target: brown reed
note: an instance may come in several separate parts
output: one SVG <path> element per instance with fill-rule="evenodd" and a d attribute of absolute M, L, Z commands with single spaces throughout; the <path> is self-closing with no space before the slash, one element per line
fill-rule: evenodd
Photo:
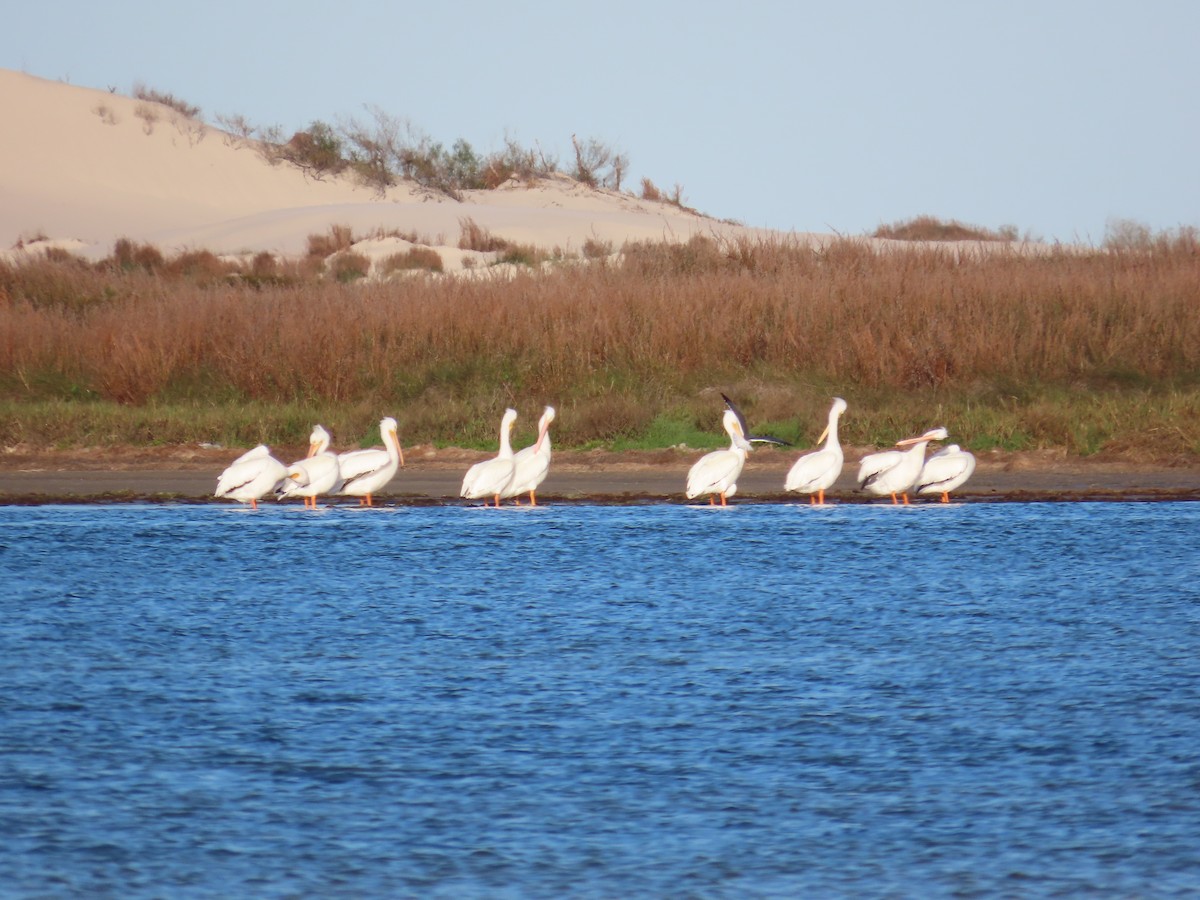
<path fill-rule="evenodd" d="M 817 247 L 786 240 L 629 245 L 618 261 L 526 271 L 510 279 L 422 278 L 348 284 L 299 276 L 288 280 L 222 278 L 210 258 L 192 255 L 202 265 L 88 266 L 63 256 L 0 265 L 0 398 L 13 403 L 75 398 L 138 405 L 187 402 L 334 405 L 408 411 L 410 436 L 431 440 L 487 440 L 495 410 L 513 402 L 556 403 L 575 413 L 560 423 L 579 443 L 638 433 L 659 415 L 706 417 L 714 385 L 737 389 L 747 409 L 776 420 L 817 415 L 831 393 L 852 394 L 909 416 L 912 396 L 940 402 L 965 397 L 986 405 L 1052 388 L 1096 394 L 1121 390 L 1194 392 L 1200 367 L 1200 246 L 1192 234 L 1134 250 L 914 247 L 895 250 L 848 238 Z M 1038 441 L 1067 439 L 1031 412 L 1021 426 Z"/>

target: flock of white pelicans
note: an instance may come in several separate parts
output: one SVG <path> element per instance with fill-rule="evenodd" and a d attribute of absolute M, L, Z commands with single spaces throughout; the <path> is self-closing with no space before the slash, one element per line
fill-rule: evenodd
<path fill-rule="evenodd" d="M 308 456 L 287 466 L 272 456 L 267 446 L 259 445 L 237 459 L 220 475 L 215 496 L 247 503 L 253 508 L 268 494 L 280 499 L 296 496 L 303 498 L 306 508 L 316 508 L 319 495 L 347 495 L 360 497 L 360 505 L 373 506 L 373 495 L 387 485 L 404 463 L 395 419 L 387 416 L 379 425 L 385 449 L 361 449 L 337 454 L 330 449 L 331 436 L 320 424 L 312 430 Z M 909 495 L 940 496 L 942 503 L 975 472 L 974 456 L 953 443 L 926 459 L 927 444 L 947 439 L 947 429 L 940 427 L 898 442 L 895 449 L 863 456 L 856 479 L 860 489 L 876 497 L 890 496 L 892 503 L 909 503 Z M 501 420 L 498 455 L 470 466 L 464 478 L 459 496 L 498 507 L 508 498 L 518 504 L 527 493 L 531 505 L 537 505 L 536 493 L 549 471 L 552 453 L 549 429 L 555 417 L 555 408 L 547 406 L 540 419 L 535 443 L 514 453 L 510 439 L 518 412 L 507 408 Z M 707 453 L 690 468 L 684 493 L 689 501 L 708 496 L 709 503 L 724 505 L 737 492 L 737 481 L 754 442 L 785 443 L 771 438 L 751 435 L 741 413 L 727 396 L 723 425 L 731 440 L 730 448 Z M 838 420 L 848 407 L 843 399 L 835 397 L 817 449 L 799 457 L 786 475 L 784 490 L 808 495 L 812 504 L 824 505 L 826 492 L 843 472 L 844 456 L 838 437 Z"/>

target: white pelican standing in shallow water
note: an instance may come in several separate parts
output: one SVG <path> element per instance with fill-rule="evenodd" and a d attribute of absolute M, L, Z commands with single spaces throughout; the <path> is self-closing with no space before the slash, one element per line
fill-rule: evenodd
<path fill-rule="evenodd" d="M 916 482 L 915 491 L 916 495 L 928 495 L 940 493 L 942 503 L 949 503 L 949 493 L 966 482 L 974 472 L 976 465 L 976 459 L 970 452 L 963 450 L 956 444 L 950 444 L 927 459 Z"/>
<path fill-rule="evenodd" d="M 733 409 L 727 409 L 723 417 L 723 424 L 732 441 L 729 449 L 710 452 L 695 463 L 689 470 L 686 487 L 686 498 L 691 500 L 708 494 L 711 505 L 715 503 L 715 497 L 719 495 L 722 507 L 726 505 L 728 497 L 736 490 L 736 483 L 744 465 L 747 454 L 752 448 L 744 433 L 738 414 Z"/>
<path fill-rule="evenodd" d="M 499 440 L 499 452 L 496 457 L 477 463 L 470 468 L 465 476 L 460 493 L 461 497 L 469 499 L 494 498 L 495 507 L 499 507 L 501 496 L 512 483 L 515 473 L 514 455 L 511 446 L 511 432 L 517 416 L 516 410 L 510 408 L 505 411 L 501 422 Z"/>
<path fill-rule="evenodd" d="M 786 477 L 784 490 L 810 494 L 810 503 L 824 505 L 824 494 L 826 489 L 832 486 L 840 474 L 843 466 L 844 456 L 838 437 L 838 423 L 840 415 L 846 411 L 847 405 L 843 399 L 835 398 L 828 415 L 828 423 L 818 442 L 827 441 L 821 449 L 801 456 L 793 465 Z"/>
<path fill-rule="evenodd" d="M 899 441 L 896 446 L 908 449 L 886 451 L 866 456 L 861 460 L 857 478 L 860 488 L 877 496 L 890 495 L 893 503 L 897 503 L 896 494 L 902 494 L 904 505 L 909 503 L 908 494 L 918 479 L 923 465 L 925 449 L 928 442 L 934 440 L 943 440 L 949 435 L 945 428 L 939 427 L 930 430 L 920 436 Z"/>
<path fill-rule="evenodd" d="M 373 506 L 372 495 L 391 481 L 400 466 L 405 465 L 397 434 L 398 424 L 394 418 L 386 417 L 380 421 L 380 429 L 385 449 L 374 448 L 344 452 L 337 457 L 340 474 L 340 483 L 336 488 L 337 493 L 360 497 L 360 505 Z"/>
<path fill-rule="evenodd" d="M 279 461 L 271 456 L 268 447 L 260 444 L 238 458 L 220 475 L 214 496 L 218 498 L 226 497 L 242 502 L 249 502 L 251 509 L 257 509 L 257 500 L 273 490 L 287 475 L 287 468 Z"/>
<path fill-rule="evenodd" d="M 340 480 L 340 468 L 337 455 L 329 449 L 331 439 L 328 431 L 318 424 L 314 428 L 310 436 L 309 452 L 305 459 L 294 462 L 287 468 L 287 477 L 275 491 L 278 499 L 294 494 L 302 497 L 306 509 L 317 509 L 317 495 L 330 492 Z"/>
<path fill-rule="evenodd" d="M 549 428 L 556 415 L 555 409 L 547 405 L 538 423 L 538 436 L 534 444 L 519 451 L 514 456 L 514 476 L 510 486 L 502 493 L 501 498 L 518 497 L 527 492 L 532 506 L 536 506 L 536 490 L 548 475 L 552 453 Z"/>

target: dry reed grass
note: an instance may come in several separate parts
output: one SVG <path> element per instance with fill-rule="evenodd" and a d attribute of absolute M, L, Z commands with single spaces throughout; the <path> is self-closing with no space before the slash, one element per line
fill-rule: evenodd
<path fill-rule="evenodd" d="M 719 387 L 739 397 L 748 413 L 798 437 L 822 419 L 832 393 L 851 400 L 850 435 L 874 441 L 902 436 L 946 417 L 960 443 L 981 446 L 1064 446 L 1083 452 L 1131 446 L 1130 428 L 1153 429 L 1171 453 L 1200 454 L 1196 387 L 1200 364 L 1200 245 L 1190 235 L 1135 251 L 1001 250 L 966 255 L 925 247 L 887 252 L 862 241 L 840 240 L 820 249 L 784 241 L 628 246 L 621 262 L 521 273 L 509 280 L 415 279 L 348 285 L 302 278 L 243 281 L 203 277 L 175 262 L 91 267 L 63 257 L 0 265 L 0 396 L 15 404 L 74 398 L 137 406 L 161 404 L 254 404 L 361 410 L 364 433 L 380 410 L 401 411 L 409 439 L 466 444 L 491 441 L 496 410 L 520 401 L 533 413 L 545 401 L 560 405 L 560 434 L 575 444 L 644 434 L 662 418 L 715 427 Z M 0 420 L 0 440 L 10 439 L 14 412 Z M 1140 406 L 1160 410 L 1149 418 L 1130 416 Z"/>

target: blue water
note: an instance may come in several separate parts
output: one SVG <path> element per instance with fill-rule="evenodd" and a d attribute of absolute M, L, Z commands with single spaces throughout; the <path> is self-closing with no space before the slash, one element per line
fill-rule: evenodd
<path fill-rule="evenodd" d="M 683 506 L 359 509 L 145 505 L 0 507 L 0 891 L 4 897 L 348 897 L 1200 896 L 1200 503 L 970 504 L 919 507 L 743 505 L 724 510 Z"/>

